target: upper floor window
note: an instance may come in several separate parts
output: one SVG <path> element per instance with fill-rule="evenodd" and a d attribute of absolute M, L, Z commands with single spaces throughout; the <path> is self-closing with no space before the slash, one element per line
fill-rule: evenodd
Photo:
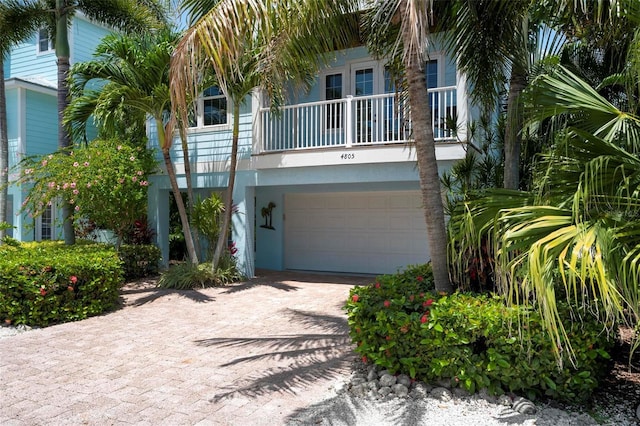
<path fill-rule="evenodd" d="M 50 37 L 46 29 L 40 29 L 38 32 L 37 42 L 38 46 L 38 53 L 44 53 L 49 52 L 53 50 L 53 42 Z"/>
<path fill-rule="evenodd" d="M 217 87 L 213 86 L 205 90 L 202 95 L 198 100 L 196 108 L 196 114 L 191 123 L 191 127 L 198 127 L 222 125 L 226 125 L 229 121 L 228 102 L 222 91 Z"/>

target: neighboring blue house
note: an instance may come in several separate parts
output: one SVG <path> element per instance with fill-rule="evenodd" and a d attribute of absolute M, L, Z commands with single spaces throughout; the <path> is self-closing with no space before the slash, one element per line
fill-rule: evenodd
<path fill-rule="evenodd" d="M 308 93 L 297 94 L 295 101 L 283 108 L 282 116 L 272 116 L 259 93 L 255 93 L 242 108 L 238 171 L 233 197 L 239 212 L 233 216 L 232 234 L 241 268 L 250 277 L 256 268 L 377 274 L 394 272 L 410 264 L 424 263 L 429 257 L 415 152 L 406 142 L 412 129 L 409 117 L 403 110 L 385 69 L 385 63 L 371 58 L 363 46 L 336 53 L 332 65 L 319 72 L 315 84 Z M 443 52 L 432 51 L 426 69 L 437 145 L 436 154 L 442 171 L 465 155 L 465 130 L 470 108 L 465 79 L 456 69 L 455 62 Z M 231 108 L 222 94 L 209 89 L 198 102 L 197 126 L 189 130 L 190 159 L 194 186 L 203 196 L 215 191 L 223 192 L 227 186 L 231 137 Z M 156 230 L 158 243 L 166 261 L 169 253 L 169 180 L 166 175 L 155 175 L 149 190 L 149 217 Z M 172 152 L 180 187 L 186 188 L 183 157 L 179 141 Z M 457 137 L 443 126 L 446 116 L 457 117 L 458 129 Z"/>
<path fill-rule="evenodd" d="M 47 154 L 57 150 L 57 71 L 56 58 L 52 43 L 47 36 L 46 31 L 39 31 L 26 41 L 14 47 L 4 62 L 8 120 L 9 156 L 9 181 L 14 180 L 18 171 L 15 167 L 24 156 Z M 58 210 L 54 207 L 49 208 L 42 216 L 35 219 L 19 213 L 27 193 L 26 188 L 10 185 L 8 195 L 8 222 L 16 228 L 8 231 L 8 235 L 22 241 L 44 240 L 61 238 L 61 229 L 55 220 Z M 90 60 L 97 45 L 109 30 L 84 18 L 81 14 L 77 14 L 72 21 L 69 33 L 71 52 L 70 60 L 72 64 L 76 62 Z"/>

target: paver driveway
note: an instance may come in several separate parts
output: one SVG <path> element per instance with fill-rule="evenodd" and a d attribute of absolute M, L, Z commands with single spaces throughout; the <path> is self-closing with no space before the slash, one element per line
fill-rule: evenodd
<path fill-rule="evenodd" d="M 352 355 L 344 312 L 341 308 L 351 286 L 371 282 L 370 278 L 258 271 L 258 279 L 228 287 L 193 291 L 170 291 L 157 289 L 147 282 L 132 284 L 123 289 L 123 309 L 79 322 L 64 324 L 0 339 L 0 425 L 116 424 L 217 425 L 280 425 L 295 412 L 320 400 L 339 377 L 348 373 Z"/>

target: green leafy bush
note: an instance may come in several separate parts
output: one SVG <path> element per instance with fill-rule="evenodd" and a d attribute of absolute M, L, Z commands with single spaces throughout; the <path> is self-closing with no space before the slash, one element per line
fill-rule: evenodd
<path fill-rule="evenodd" d="M 613 343 L 602 331 L 602 326 L 583 311 L 582 320 L 572 321 L 568 332 L 575 355 L 575 367 L 571 364 L 568 354 L 562 354 L 562 368 L 558 367 L 549 335 L 542 329 L 539 314 L 521 307 L 506 307 L 500 297 L 457 293 L 445 297 L 428 291 L 429 280 L 406 280 L 412 275 L 405 272 L 396 276 L 381 276 L 370 286 L 353 288 L 346 304 L 351 336 L 365 362 L 371 362 L 397 373 L 401 372 L 423 381 L 451 380 L 452 385 L 461 387 L 471 392 L 484 388 L 495 394 L 512 391 L 533 398 L 545 396 L 561 400 L 578 401 L 585 399 L 597 385 L 600 375 L 606 370 L 608 355 Z M 560 308 L 563 315 L 569 315 L 567 305 Z M 522 327 L 518 327 L 518 321 L 523 321 Z"/>
<path fill-rule="evenodd" d="M 123 282 L 121 263 L 113 247 L 100 244 L 77 244 L 73 246 L 66 246 L 58 242 L 22 244 L 18 247 L 3 246 L 0 251 L 0 319 L 15 324 L 25 324 L 33 326 L 43 326 L 82 319 L 105 312 L 118 306 L 119 287 Z"/>
<path fill-rule="evenodd" d="M 189 262 L 180 263 L 169 268 L 167 271 L 163 272 L 158 282 L 158 287 L 176 289 L 185 289 L 202 288 L 223 285 L 241 280 L 245 278 L 237 269 L 234 257 L 227 252 L 221 259 L 215 274 L 211 272 L 211 263 L 205 263 L 194 265 Z"/>
<path fill-rule="evenodd" d="M 161 251 L 156 245 L 132 245 L 122 244 L 118 251 L 119 257 L 121 261 L 125 279 L 134 279 L 158 274 L 159 266 L 161 259 Z"/>

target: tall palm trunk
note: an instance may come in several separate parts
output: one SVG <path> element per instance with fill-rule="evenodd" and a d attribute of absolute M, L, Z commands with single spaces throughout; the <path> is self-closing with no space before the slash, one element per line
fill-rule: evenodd
<path fill-rule="evenodd" d="M 227 241 L 229 227 L 231 222 L 233 197 L 233 193 L 235 181 L 239 134 L 239 111 L 240 99 L 233 99 L 233 124 L 232 147 L 230 163 L 229 179 L 225 201 L 225 208 L 222 226 L 212 260 L 212 272 L 215 273 Z"/>
<path fill-rule="evenodd" d="M 191 170 L 189 156 L 189 150 L 187 140 L 186 130 L 184 126 L 179 126 L 179 132 L 181 140 L 183 155 L 185 178 L 187 185 L 188 207 L 188 217 L 192 217 L 193 211 L 193 207 L 195 200 L 193 190 L 193 185 L 191 175 Z M 197 254 L 201 255 L 200 243 L 197 229 L 194 227 L 192 230 L 195 250 Z"/>
<path fill-rule="evenodd" d="M 67 82 L 67 78 L 70 65 L 70 48 L 68 38 L 68 16 L 64 0 L 56 0 L 57 23 L 56 30 L 55 49 L 57 60 L 57 85 L 58 131 L 58 146 L 61 150 L 70 146 L 70 137 L 63 125 L 63 117 L 64 111 L 68 104 L 68 99 L 69 91 Z M 64 240 L 66 245 L 71 245 L 75 243 L 75 236 L 73 224 L 71 220 L 72 207 L 67 200 L 62 200 L 63 204 L 62 208 L 63 230 Z"/>
<path fill-rule="evenodd" d="M 4 67 L 4 58 L 0 52 L 0 222 L 8 222 L 7 217 L 8 187 L 8 139 L 7 118 L 6 101 Z M 6 233 L 5 227 L 0 226 L 0 245 L 2 244 Z"/>
<path fill-rule="evenodd" d="M 170 153 L 170 147 L 166 141 L 167 136 L 165 133 L 162 119 L 156 118 L 156 124 L 158 131 L 158 137 L 160 146 L 162 150 L 164 162 L 166 167 L 172 190 L 177 207 L 181 222 L 185 239 L 185 243 L 190 261 L 193 265 L 198 265 L 198 257 L 195 248 L 190 228 L 189 220 L 178 184 Z"/>
<path fill-rule="evenodd" d="M 527 72 L 519 67 L 514 67 L 510 80 L 507 107 L 507 117 L 505 130 L 504 151 L 504 188 L 516 190 L 520 188 L 520 158 L 522 138 L 520 132 L 523 122 L 523 117 L 520 102 L 520 96 L 525 88 L 527 83 Z"/>
<path fill-rule="evenodd" d="M 416 51 L 405 53 L 405 68 L 408 85 L 409 100 L 419 175 L 427 232 L 427 237 L 436 290 L 449 293 L 453 290 L 449 277 L 447 258 L 447 238 L 444 217 L 444 212 L 435 151 L 435 143 L 431 121 L 430 106 L 425 76 L 421 66 L 420 54 Z M 408 25 L 402 25 L 402 39 L 405 46 L 411 46 L 411 33 Z M 401 6 L 404 10 L 407 6 L 407 1 L 402 1 Z M 408 15 L 401 10 L 403 17 Z"/>

